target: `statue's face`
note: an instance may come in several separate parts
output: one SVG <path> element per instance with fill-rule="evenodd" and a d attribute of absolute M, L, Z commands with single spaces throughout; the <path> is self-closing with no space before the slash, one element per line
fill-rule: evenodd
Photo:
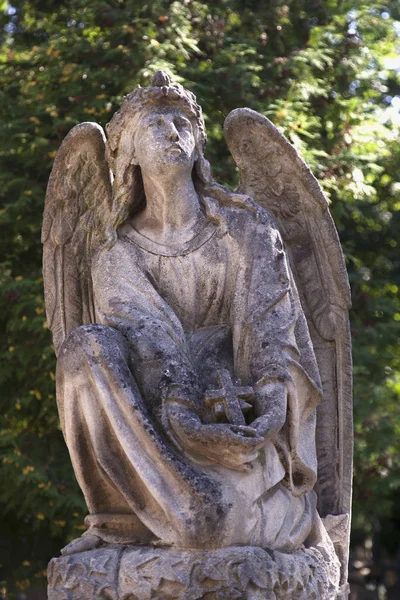
<path fill-rule="evenodd" d="M 143 114 L 139 122 L 134 141 L 134 162 L 139 165 L 144 173 L 154 176 L 187 171 L 191 172 L 196 158 L 196 142 L 191 122 L 181 110 L 167 107 L 165 108 L 158 108 Z"/>

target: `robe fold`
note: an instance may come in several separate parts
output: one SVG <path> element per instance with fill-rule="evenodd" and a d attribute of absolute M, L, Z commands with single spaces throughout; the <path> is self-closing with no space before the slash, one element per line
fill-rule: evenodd
<path fill-rule="evenodd" d="M 314 487 L 317 467 L 315 443 L 315 410 L 321 395 L 321 384 L 308 330 L 278 230 L 269 214 L 263 211 L 258 218 L 245 209 L 220 208 L 219 223 L 208 221 L 189 242 L 174 250 L 153 242 L 128 226 L 121 229 L 117 243 L 109 250 L 99 250 L 91 266 L 97 324 L 79 327 L 67 338 L 60 351 L 57 372 L 57 395 L 62 426 L 78 482 L 82 488 L 90 513 L 86 524 L 105 541 L 121 543 L 159 543 L 181 547 L 207 548 L 249 544 L 291 552 L 307 541 L 317 517 Z M 249 472 L 241 472 L 195 457 L 181 448 L 164 413 L 171 395 L 203 419 L 205 413 L 203 398 L 205 391 L 216 384 L 216 370 L 228 368 L 233 379 L 258 389 L 270 381 L 281 381 L 287 390 L 287 420 L 280 432 L 263 447 Z"/>

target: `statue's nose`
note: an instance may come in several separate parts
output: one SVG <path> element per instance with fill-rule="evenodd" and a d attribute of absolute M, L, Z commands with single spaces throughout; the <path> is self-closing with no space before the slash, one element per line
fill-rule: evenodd
<path fill-rule="evenodd" d="M 171 142 L 177 142 L 179 139 L 179 135 L 175 128 L 174 127 L 175 131 L 170 131 L 169 136 L 169 140 L 170 138 Z"/>
<path fill-rule="evenodd" d="M 170 141 L 177 142 L 179 139 L 179 134 L 173 122 L 170 122 L 169 125 L 168 133 L 168 137 Z"/>

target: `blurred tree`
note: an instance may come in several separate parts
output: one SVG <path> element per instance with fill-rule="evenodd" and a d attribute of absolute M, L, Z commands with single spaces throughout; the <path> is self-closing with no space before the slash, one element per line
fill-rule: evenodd
<path fill-rule="evenodd" d="M 0 318 L 1 322 L 0 355 L 0 510 L 6 517 L 0 533 L 0 560 L 4 569 L 3 579 L 24 590 L 43 580 L 47 561 L 66 541 L 80 534 L 85 506 L 74 479 L 58 423 L 54 389 L 55 361 L 46 322 L 42 291 L 40 229 L 46 183 L 57 148 L 72 126 L 84 120 L 98 121 L 103 127 L 117 108 L 123 95 L 139 83 L 146 86 L 153 72 L 162 69 L 194 91 L 204 108 L 209 138 L 209 156 L 218 180 L 235 186 L 236 172 L 223 140 L 222 123 L 229 110 L 246 105 L 268 115 L 291 140 L 316 174 L 331 202 L 331 208 L 344 246 L 353 292 L 353 322 L 355 380 L 356 449 L 354 539 L 363 540 L 378 522 L 385 530 L 385 545 L 390 549 L 400 532 L 394 520 L 393 502 L 400 489 L 400 373 L 399 324 L 400 320 L 398 232 L 400 228 L 399 60 L 400 6 L 397 1 L 335 0 L 216 0 L 205 4 L 197 1 L 129 0 L 15 0 L 10 4 L 0 0 L 0 87 L 0 245 Z"/>

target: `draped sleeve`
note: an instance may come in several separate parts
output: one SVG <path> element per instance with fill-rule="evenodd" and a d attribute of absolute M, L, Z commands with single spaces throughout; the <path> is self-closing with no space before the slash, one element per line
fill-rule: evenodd
<path fill-rule="evenodd" d="M 257 390 L 270 381 L 280 381 L 286 387 L 288 403 L 286 422 L 274 441 L 286 473 L 285 482 L 294 495 L 301 495 L 313 488 L 317 475 L 317 461 L 315 443 L 316 407 L 321 399 L 321 385 L 315 358 L 305 318 L 280 234 L 272 218 L 264 210 L 258 220 L 252 217 L 243 217 L 240 226 L 242 244 L 231 314 L 235 365 L 235 370 L 242 380 Z"/>
<path fill-rule="evenodd" d="M 199 381 L 188 350 L 181 322 L 173 310 L 157 292 L 145 267 L 142 263 L 140 254 L 132 243 L 120 239 L 111 250 L 101 250 L 95 257 L 92 272 L 97 322 L 118 329 L 127 340 L 130 350 L 132 371 L 143 393 L 158 414 L 161 410 L 161 402 L 169 390 L 197 411 L 199 407 Z"/>

